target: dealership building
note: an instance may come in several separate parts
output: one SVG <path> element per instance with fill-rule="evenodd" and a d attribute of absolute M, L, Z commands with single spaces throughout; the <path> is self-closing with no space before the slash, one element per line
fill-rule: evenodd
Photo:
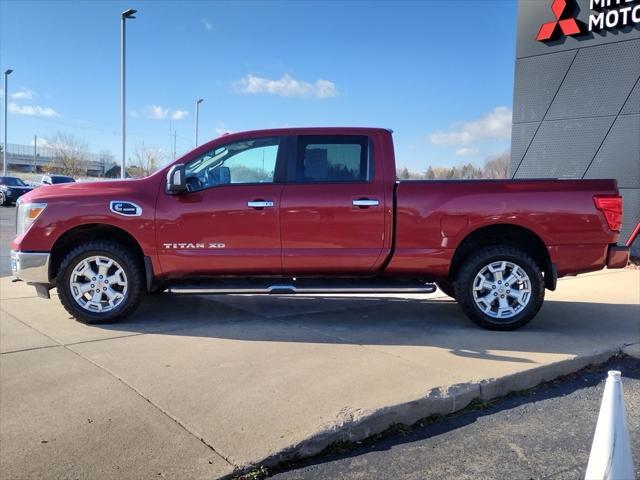
<path fill-rule="evenodd" d="M 519 0 L 510 174 L 515 178 L 616 178 L 624 200 L 623 224 L 620 243 L 626 242 L 635 226 L 640 220 L 640 0 Z M 640 241 L 635 240 L 632 253 L 640 255 Z"/>

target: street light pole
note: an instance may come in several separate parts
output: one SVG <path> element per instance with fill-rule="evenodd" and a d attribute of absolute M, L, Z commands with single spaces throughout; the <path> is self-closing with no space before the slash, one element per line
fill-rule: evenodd
<path fill-rule="evenodd" d="M 3 160 L 3 176 L 7 176 L 7 122 L 8 118 L 7 114 L 8 110 L 8 76 L 14 71 L 11 69 L 7 69 L 4 73 L 4 99 L 5 103 L 4 106 L 4 137 Z"/>
<path fill-rule="evenodd" d="M 126 131 L 125 127 L 126 121 L 125 100 L 126 96 L 125 73 L 126 75 L 126 59 L 125 55 L 126 45 L 126 19 L 136 19 L 134 15 L 137 11 L 133 9 L 128 9 L 121 14 L 121 151 L 121 177 L 122 179 L 126 178 Z"/>
<path fill-rule="evenodd" d="M 198 139 L 199 119 L 199 106 L 203 101 L 203 99 L 198 99 L 196 102 L 195 126 L 195 145 L 197 148 L 198 144 Z"/>

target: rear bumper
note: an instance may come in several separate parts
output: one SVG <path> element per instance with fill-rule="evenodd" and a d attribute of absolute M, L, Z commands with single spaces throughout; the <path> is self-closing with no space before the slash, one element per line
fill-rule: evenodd
<path fill-rule="evenodd" d="M 606 266 L 611 269 L 625 268 L 629 261 L 630 251 L 630 247 L 627 246 L 611 245 L 608 250 Z"/>
<path fill-rule="evenodd" d="M 11 264 L 11 269 L 14 276 L 19 279 L 29 283 L 36 283 L 49 284 L 49 270 L 50 254 L 47 252 L 24 252 L 11 250 L 10 258 Z"/>

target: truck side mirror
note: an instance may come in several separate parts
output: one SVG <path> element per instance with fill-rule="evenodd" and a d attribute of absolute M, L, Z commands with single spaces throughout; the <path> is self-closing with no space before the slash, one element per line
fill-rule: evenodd
<path fill-rule="evenodd" d="M 183 193 L 187 191 L 185 172 L 185 164 L 176 164 L 170 168 L 167 174 L 166 185 L 166 192 L 172 195 L 177 195 Z"/>

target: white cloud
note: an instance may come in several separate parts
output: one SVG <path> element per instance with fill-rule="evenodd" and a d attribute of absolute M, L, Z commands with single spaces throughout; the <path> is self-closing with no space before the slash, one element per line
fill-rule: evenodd
<path fill-rule="evenodd" d="M 34 106 L 28 105 L 19 105 L 15 103 L 9 103 L 8 107 L 8 111 L 13 114 L 22 115 L 32 116 L 51 117 L 56 117 L 60 115 L 53 109 L 49 107 Z"/>
<path fill-rule="evenodd" d="M 213 31 L 213 24 L 207 19 L 202 19 L 201 21 L 207 31 Z"/>
<path fill-rule="evenodd" d="M 479 150 L 478 148 L 468 147 L 464 147 L 460 148 L 455 151 L 456 155 L 461 156 L 471 156 L 476 154 L 480 151 Z"/>
<path fill-rule="evenodd" d="M 286 97 L 308 97 L 312 96 L 321 99 L 338 96 L 338 90 L 334 82 L 327 80 L 319 79 L 313 82 L 306 82 L 295 79 L 286 73 L 280 79 L 274 80 L 249 74 L 233 84 L 237 92 L 247 94 L 271 94 Z"/>
<path fill-rule="evenodd" d="M 180 109 L 176 110 L 171 113 L 171 118 L 174 120 L 181 120 L 185 118 L 188 114 L 188 111 Z"/>
<path fill-rule="evenodd" d="M 147 106 L 144 110 L 144 115 L 147 119 L 156 120 L 163 120 L 169 118 L 173 120 L 181 120 L 185 118 L 188 114 L 187 110 L 180 109 L 172 110 L 159 105 L 153 104 L 154 105 Z M 140 115 L 138 111 L 134 110 L 130 112 L 132 117 L 136 118 Z"/>
<path fill-rule="evenodd" d="M 35 142 L 35 145 L 39 148 L 52 148 L 56 146 L 56 144 L 54 143 L 49 142 L 46 138 L 40 137 L 39 136 Z M 30 141 L 30 146 L 34 146 L 34 142 L 35 138 Z"/>
<path fill-rule="evenodd" d="M 319 98 L 328 98 L 337 96 L 338 92 L 334 82 L 320 79 L 315 81 L 315 95 Z"/>
<path fill-rule="evenodd" d="M 500 106 L 478 119 L 463 123 L 454 127 L 448 131 L 442 132 L 434 132 L 427 137 L 430 142 L 437 145 L 467 145 L 476 141 L 486 139 L 509 139 L 511 131 L 512 112 L 508 107 Z"/>
<path fill-rule="evenodd" d="M 166 119 L 169 113 L 169 109 L 158 105 L 152 105 L 148 107 L 147 106 L 146 117 L 150 119 L 159 120 Z"/>
<path fill-rule="evenodd" d="M 139 116 L 138 111 L 134 109 L 135 110 L 131 110 L 130 115 L 134 118 L 138 118 Z"/>
<path fill-rule="evenodd" d="M 23 87 L 19 90 L 18 91 L 11 94 L 10 97 L 14 99 L 32 99 L 35 92 L 29 89 Z"/>

